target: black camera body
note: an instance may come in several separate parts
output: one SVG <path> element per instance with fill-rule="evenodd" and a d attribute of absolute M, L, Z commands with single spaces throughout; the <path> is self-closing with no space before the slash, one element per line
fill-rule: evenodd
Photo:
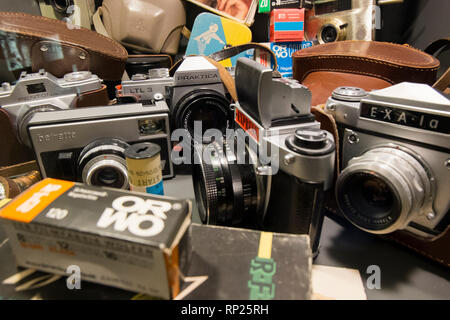
<path fill-rule="evenodd" d="M 235 75 L 238 100 L 235 106 L 235 124 L 237 129 L 221 140 L 219 135 L 215 136 L 215 141 L 207 145 L 196 145 L 193 174 L 195 192 L 201 219 L 205 223 L 265 230 L 267 231 L 310 235 L 312 251 L 317 254 L 321 228 L 323 220 L 323 208 L 325 192 L 331 188 L 333 178 L 335 155 L 334 137 L 329 133 L 320 129 L 320 125 L 310 112 L 311 94 L 309 90 L 294 80 L 274 78 L 271 70 L 249 59 L 241 58 L 237 63 Z"/>
<path fill-rule="evenodd" d="M 171 124 L 172 130 L 181 128 L 186 130 L 192 138 L 194 131 L 194 121 L 201 121 L 203 131 L 212 128 L 219 129 L 225 134 L 226 129 L 231 127 L 233 123 L 233 114 L 227 94 L 218 69 L 204 57 L 198 56 L 191 56 L 185 58 L 171 78 L 169 74 L 169 70 L 164 68 L 150 69 L 147 74 L 134 74 L 130 80 L 124 81 L 117 91 L 117 98 L 126 102 L 130 100 L 147 104 L 156 99 L 165 98 L 169 106 L 171 114 Z"/>

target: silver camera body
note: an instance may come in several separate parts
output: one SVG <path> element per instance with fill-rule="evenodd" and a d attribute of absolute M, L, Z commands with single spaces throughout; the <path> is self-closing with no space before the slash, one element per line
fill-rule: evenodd
<path fill-rule="evenodd" d="M 449 199 L 450 189 L 450 101 L 428 85 L 404 82 L 384 89 L 372 91 L 368 93 L 361 89 L 352 87 L 338 87 L 327 101 L 326 110 L 335 116 L 341 138 L 342 171 L 336 183 L 336 194 L 338 205 L 341 211 L 353 224 L 366 231 L 378 234 L 383 234 L 405 229 L 422 236 L 433 236 L 441 232 L 448 224 L 450 203 Z"/>
<path fill-rule="evenodd" d="M 314 7 L 315 15 L 307 17 L 305 17 L 305 34 L 308 40 L 312 41 L 316 41 L 321 44 L 330 42 L 348 40 L 373 40 L 375 31 L 374 19 L 376 7 L 373 0 L 352 0 L 350 1 L 314 1 Z M 351 3 L 351 7 L 346 7 L 340 8 L 342 3 L 346 4 Z"/>
<path fill-rule="evenodd" d="M 236 85 L 238 97 L 238 101 L 235 105 L 235 124 L 244 130 L 258 145 L 254 152 L 262 151 L 259 155 L 260 162 L 270 165 L 270 174 L 275 174 L 280 170 L 305 181 L 323 181 L 325 189 L 329 189 L 332 183 L 334 168 L 334 137 L 326 131 L 320 129 L 320 124 L 310 112 L 311 104 L 311 93 L 308 88 L 300 84 L 297 80 L 275 77 L 272 70 L 248 59 L 241 59 L 236 74 Z M 257 131 L 257 137 L 252 133 Z M 311 151 L 317 147 L 317 152 Z M 307 151 L 310 145 L 312 150 Z M 320 155 L 323 150 L 324 154 Z"/>
<path fill-rule="evenodd" d="M 29 135 L 40 171 L 43 178 L 48 177 L 81 182 L 91 185 L 106 186 L 127 189 L 128 185 L 128 178 L 124 151 L 130 145 L 143 142 L 150 142 L 158 144 L 161 148 L 161 165 L 164 179 L 174 177 L 173 167 L 170 158 L 171 147 L 169 121 L 169 110 L 165 101 L 161 100 L 150 106 L 139 104 L 119 105 L 106 107 L 93 107 L 74 110 L 68 110 L 38 113 L 31 120 L 28 125 Z"/>
<path fill-rule="evenodd" d="M 182 128 L 186 129 L 192 134 L 194 121 L 201 121 L 206 130 L 211 127 L 225 130 L 232 122 L 232 112 L 229 101 L 226 97 L 226 91 L 217 68 L 202 56 L 188 56 L 184 60 L 171 78 L 167 69 L 150 69 L 148 74 L 139 74 L 133 75 L 131 80 L 123 81 L 121 87 L 117 92 L 117 98 L 128 98 L 145 104 L 152 101 L 156 98 L 164 97 L 167 101 L 171 111 L 172 129 Z"/>
<path fill-rule="evenodd" d="M 51 111 L 75 108 L 77 99 L 81 94 L 102 88 L 101 79 L 87 71 L 74 72 L 67 74 L 62 78 L 58 78 L 43 70 L 38 71 L 40 72 L 30 74 L 23 72 L 15 85 L 7 83 L 3 83 L 0 89 L 0 105 L 9 115 L 20 142 L 30 147 L 28 136 L 26 129 L 27 124 L 35 113 L 45 111 Z"/>
<path fill-rule="evenodd" d="M 311 102 L 311 92 L 297 81 L 283 78 L 275 78 L 272 70 L 250 59 L 240 57 L 237 61 L 235 76 L 238 101 L 234 106 L 236 131 L 232 134 L 227 134 L 226 140 L 222 145 L 220 137 L 214 136 L 214 142 L 207 145 L 198 144 L 194 157 L 193 180 L 200 217 L 204 223 L 261 229 L 268 231 L 310 235 L 312 251 L 317 253 L 323 218 L 323 205 L 326 191 L 331 189 L 333 179 L 335 156 L 335 145 L 333 136 L 320 128 L 320 124 L 310 112 Z"/>

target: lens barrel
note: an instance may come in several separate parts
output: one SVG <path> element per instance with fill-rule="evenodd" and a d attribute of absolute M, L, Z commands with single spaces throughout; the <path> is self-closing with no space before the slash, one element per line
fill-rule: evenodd
<path fill-rule="evenodd" d="M 172 116 L 173 128 L 183 128 L 187 130 L 192 138 L 194 135 L 194 121 L 200 121 L 202 125 L 202 136 L 207 129 L 217 129 L 224 134 L 226 133 L 226 129 L 229 128 L 233 114 L 230 107 L 230 102 L 222 95 L 214 90 L 198 89 L 189 93 L 179 100 L 172 110 Z"/>
<path fill-rule="evenodd" d="M 214 142 L 207 145 L 196 143 L 194 147 L 194 154 L 193 177 L 194 189 L 201 220 L 203 223 L 219 225 L 247 227 L 260 225 L 262 222 L 258 214 L 259 201 L 257 177 L 255 173 L 255 166 L 248 161 L 245 161 L 246 164 L 238 164 L 235 156 L 227 143 L 222 143 Z"/>
<path fill-rule="evenodd" d="M 368 232 L 382 234 L 405 228 L 415 215 L 419 214 L 425 203 L 429 202 L 432 197 L 431 172 L 419 160 L 410 153 L 399 147 L 380 147 L 366 152 L 362 156 L 351 159 L 346 167 L 341 173 L 336 184 L 336 198 L 340 209 L 346 218 L 358 227 Z"/>
<path fill-rule="evenodd" d="M 95 141 L 89 144 L 83 149 L 78 158 L 78 167 L 77 168 L 83 182 L 89 185 L 100 186 L 104 186 L 116 188 L 127 189 L 129 185 L 126 163 L 124 152 L 129 145 L 121 140 L 112 138 L 103 138 Z"/>

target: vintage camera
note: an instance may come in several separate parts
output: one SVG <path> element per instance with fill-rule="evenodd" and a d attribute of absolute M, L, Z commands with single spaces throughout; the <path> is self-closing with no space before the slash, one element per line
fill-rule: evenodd
<path fill-rule="evenodd" d="M 0 89 L 0 106 L 8 113 L 15 131 L 20 142 L 30 147 L 26 127 L 32 116 L 38 112 L 52 111 L 76 107 L 79 97 L 84 94 L 102 88 L 101 79 L 87 71 L 74 72 L 67 74 L 62 78 L 57 78 L 41 69 L 39 72 L 30 74 L 23 72 L 15 85 L 7 83 L 3 83 Z"/>
<path fill-rule="evenodd" d="M 352 0 L 348 1 L 334 0 L 329 1 L 314 1 L 312 13 L 305 17 L 305 34 L 307 39 L 311 41 L 315 41 L 321 44 L 330 42 L 346 40 L 373 40 L 375 31 L 374 18 L 375 6 L 373 0 Z"/>
<path fill-rule="evenodd" d="M 320 125 L 310 112 L 311 92 L 296 81 L 282 78 L 273 78 L 272 70 L 246 58 L 241 58 L 237 60 L 236 73 L 236 83 L 238 102 L 235 106 L 235 120 L 237 129 L 234 134 L 228 133 L 223 144 L 219 139 L 208 145 L 196 144 L 194 155 L 193 175 L 194 189 L 201 219 L 205 223 L 299 234 L 310 234 L 312 250 L 317 252 L 323 216 L 324 193 L 332 187 L 335 156 L 335 145 L 333 136 L 327 132 L 320 129 Z"/>
<path fill-rule="evenodd" d="M 49 177 L 72 181 L 83 182 L 89 185 L 104 186 L 127 189 L 129 184 L 124 153 L 125 149 L 130 145 L 143 142 L 150 142 L 158 144 L 161 148 L 161 164 L 164 179 L 173 177 L 173 168 L 170 158 L 171 145 L 168 114 L 169 110 L 165 101 L 156 101 L 154 105 L 148 106 L 136 104 L 111 106 L 107 108 L 103 107 L 96 107 L 39 113 L 32 118 L 28 125 L 29 136 L 35 153 L 37 162 L 43 178 Z"/>
<path fill-rule="evenodd" d="M 41 15 L 46 17 L 60 20 L 68 22 L 72 28 L 81 27 L 91 29 L 92 21 L 92 17 L 95 11 L 95 0 L 39 0 L 39 4 L 41 12 Z"/>
<path fill-rule="evenodd" d="M 398 230 L 405 229 L 418 235 L 431 237 L 441 232 L 448 226 L 450 219 L 449 209 L 450 179 L 450 101 L 428 85 L 404 82 L 387 88 L 366 93 L 363 89 L 351 87 L 341 87 L 334 90 L 326 105 L 327 111 L 333 114 L 338 125 L 342 149 L 342 170 L 336 184 L 336 195 L 338 206 L 345 217 L 358 227 L 368 232 L 379 234 L 385 234 Z"/>
<path fill-rule="evenodd" d="M 226 96 L 226 92 L 217 68 L 203 57 L 197 56 L 185 58 L 171 78 L 167 69 L 161 68 L 149 70 L 148 74 L 135 74 L 130 81 L 123 81 L 117 92 L 119 98 L 130 98 L 138 102 L 146 103 L 153 100 L 157 97 L 163 96 L 166 98 L 171 111 L 171 123 L 172 129 L 183 128 L 193 137 L 194 127 L 194 121 L 201 121 L 203 132 L 210 128 L 215 128 L 225 132 L 233 122 L 233 112 L 230 106 L 230 101 Z"/>

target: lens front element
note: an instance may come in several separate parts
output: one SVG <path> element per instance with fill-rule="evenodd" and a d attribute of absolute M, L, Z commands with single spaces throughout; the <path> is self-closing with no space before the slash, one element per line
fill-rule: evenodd
<path fill-rule="evenodd" d="M 81 174 L 81 178 L 83 182 L 89 185 L 111 187 L 116 188 L 127 189 L 129 185 L 126 163 L 124 152 L 129 145 L 121 140 L 110 138 L 105 138 L 93 142 L 86 146 L 80 154 L 78 161 L 78 170 Z"/>
<path fill-rule="evenodd" d="M 431 172 L 416 158 L 401 148 L 389 147 L 381 147 L 369 151 L 349 161 L 348 165 L 342 172 L 337 181 L 336 188 L 336 198 L 341 212 L 356 226 L 368 232 L 382 234 L 405 228 L 414 217 L 422 212 L 424 206 L 432 197 Z"/>

